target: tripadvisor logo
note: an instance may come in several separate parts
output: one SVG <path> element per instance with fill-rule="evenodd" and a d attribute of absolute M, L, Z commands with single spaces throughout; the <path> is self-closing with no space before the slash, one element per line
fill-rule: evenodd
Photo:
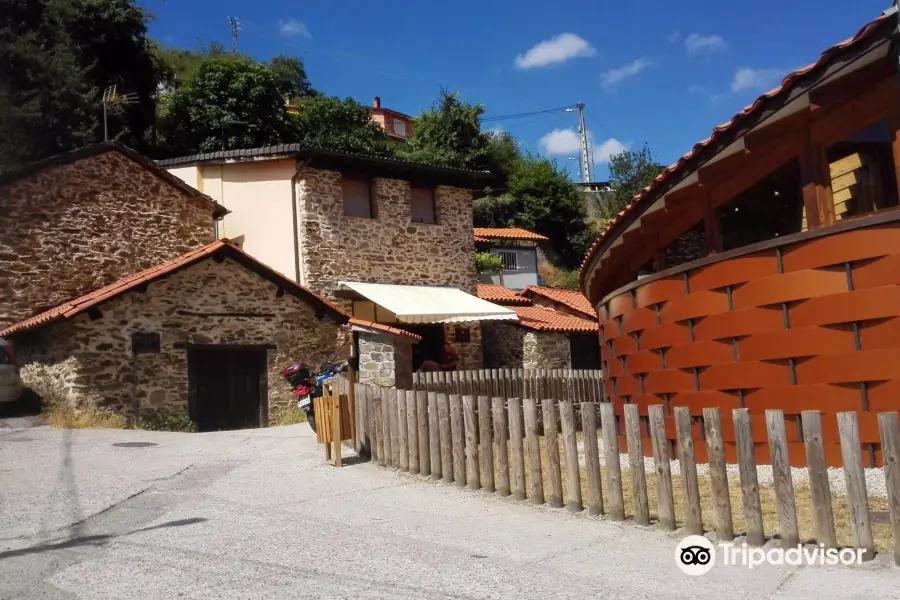
<path fill-rule="evenodd" d="M 717 553 L 723 566 L 737 566 L 752 569 L 765 564 L 798 566 L 805 565 L 862 565 L 865 550 L 856 548 L 827 548 L 822 544 L 815 546 L 799 546 L 788 548 L 775 547 L 767 549 L 760 547 L 750 547 L 746 544 L 720 543 L 717 549 L 710 540 L 702 536 L 693 535 L 685 538 L 678 545 L 675 552 L 676 564 L 683 573 L 693 576 L 702 575 L 710 571 L 717 561 Z"/>

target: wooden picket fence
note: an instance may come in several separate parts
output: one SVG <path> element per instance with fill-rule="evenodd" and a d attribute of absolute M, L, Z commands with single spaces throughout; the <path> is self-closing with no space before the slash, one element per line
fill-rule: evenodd
<path fill-rule="evenodd" d="M 356 450 L 379 465 L 465 487 L 579 512 L 586 508 L 590 515 L 606 515 L 614 521 L 626 520 L 626 494 L 630 498 L 630 516 L 637 524 L 651 525 L 651 500 L 655 500 L 656 526 L 669 531 L 681 526 L 687 534 L 702 534 L 706 528 L 714 531 L 721 542 L 735 539 L 735 518 L 743 517 L 747 545 L 763 545 L 766 535 L 750 416 L 746 408 L 733 409 L 732 420 L 738 448 L 739 481 L 728 478 L 719 408 L 704 408 L 703 424 L 709 476 L 700 478 L 694 449 L 697 444 L 688 407 L 674 407 L 676 442 L 667 439 L 664 406 L 649 406 L 649 430 L 655 468 L 646 472 L 639 406 L 626 404 L 623 417 L 627 443 L 628 479 L 624 479 L 620 463 L 617 416 L 611 403 L 578 400 L 586 396 L 562 391 L 595 389 L 591 385 L 542 388 L 546 395 L 536 395 L 538 385 L 523 377 L 518 384 L 486 388 L 486 380 L 514 382 L 517 378 L 433 377 L 429 374 L 416 380 L 416 386 L 425 389 L 401 390 L 356 384 Z M 809 468 L 807 504 L 800 507 L 810 518 L 815 540 L 827 548 L 839 547 L 835 515 L 845 509 L 852 547 L 864 550 L 864 559 L 874 558 L 876 546 L 862 457 L 857 412 L 838 414 L 847 498 L 833 497 L 830 487 L 819 411 L 802 412 L 803 439 Z M 798 518 L 798 497 L 791 474 L 784 415 L 781 410 L 767 410 L 765 418 L 777 513 L 776 531 L 784 547 L 796 546 L 801 540 Z M 900 566 L 900 433 L 897 412 L 878 414 L 887 488 L 888 522 L 877 530 L 887 537 L 880 545 L 893 548 L 894 561 Z M 669 461 L 677 458 L 680 474 L 674 479 Z M 584 445 L 584 470 L 579 460 L 579 434 Z M 705 528 L 703 513 L 713 513 Z M 681 488 L 681 502 L 675 502 L 676 489 Z M 543 434 L 538 427 L 539 414 L 543 419 Z M 571 380 L 594 382 L 590 376 Z M 603 467 L 598 439 L 602 439 Z"/>
<path fill-rule="evenodd" d="M 485 395 L 491 397 L 547 397 L 552 396 L 559 399 L 576 398 L 586 401 L 599 402 L 604 400 L 604 390 L 601 370 L 544 369 L 523 369 L 504 368 L 460 371 L 415 373 L 413 377 L 413 389 L 454 394 Z"/>

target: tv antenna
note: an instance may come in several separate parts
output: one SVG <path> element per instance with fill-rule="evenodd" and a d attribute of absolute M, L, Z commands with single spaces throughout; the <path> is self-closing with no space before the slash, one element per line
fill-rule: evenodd
<path fill-rule="evenodd" d="M 108 141 L 108 114 L 120 115 L 123 111 L 125 106 L 139 103 L 139 96 L 135 93 L 118 94 L 115 84 L 105 90 L 102 97 L 104 133 L 104 141 Z"/>

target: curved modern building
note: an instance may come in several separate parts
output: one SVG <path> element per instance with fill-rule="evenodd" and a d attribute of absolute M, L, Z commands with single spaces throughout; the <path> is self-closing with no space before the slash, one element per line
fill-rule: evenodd
<path fill-rule="evenodd" d="M 695 419 L 695 440 L 702 439 L 702 408 L 722 408 L 727 459 L 736 462 L 730 408 L 749 408 L 758 462 L 769 462 L 764 411 L 774 407 L 786 412 L 792 464 L 806 464 L 798 415 L 805 410 L 821 410 L 828 462 L 841 463 L 835 413 L 858 410 L 864 464 L 881 465 L 876 412 L 900 410 L 900 134 L 900 80 L 897 50 L 898 15 L 890 10 L 847 40 L 825 51 L 815 63 L 788 75 L 780 86 L 757 99 L 658 176 L 611 223 L 590 250 L 581 269 L 581 287 L 598 312 L 607 396 L 616 404 L 637 403 L 645 413 L 649 405 L 688 406 Z M 705 460 L 705 443 L 696 444 L 699 459 Z"/>

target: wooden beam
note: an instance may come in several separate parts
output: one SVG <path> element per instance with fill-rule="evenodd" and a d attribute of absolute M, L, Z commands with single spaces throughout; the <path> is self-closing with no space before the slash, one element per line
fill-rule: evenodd
<path fill-rule="evenodd" d="M 719 253 L 723 251 L 723 244 L 721 234 L 720 222 L 715 210 L 712 206 L 710 195 L 708 189 L 703 200 L 706 207 L 705 222 L 705 229 L 708 247 L 711 252 Z"/>
<path fill-rule="evenodd" d="M 695 183 L 668 193 L 665 197 L 665 205 L 666 209 L 676 210 L 681 208 L 687 203 L 691 203 L 703 197 L 704 189 L 700 183 Z"/>
<path fill-rule="evenodd" d="M 805 129 L 813 118 L 819 106 L 811 105 L 807 107 L 771 123 L 751 131 L 744 136 L 745 147 L 749 152 L 762 151 L 781 141 L 785 138 Z"/>
<path fill-rule="evenodd" d="M 811 123 L 811 137 L 814 144 L 826 147 L 834 144 L 890 115 L 900 97 L 900 78 L 893 76 L 874 85 L 856 97 L 817 116 Z"/>
<path fill-rule="evenodd" d="M 705 186 L 714 185 L 715 183 L 727 178 L 733 177 L 735 173 L 746 168 L 756 157 L 747 150 L 741 150 L 720 159 L 713 163 L 704 165 L 698 169 L 698 175 L 700 183 Z"/>
<path fill-rule="evenodd" d="M 892 152 L 896 182 L 900 187 L 900 107 L 896 107 L 892 112 L 891 117 L 891 123 L 894 133 L 892 144 Z"/>
<path fill-rule="evenodd" d="M 711 206 L 715 208 L 729 201 L 792 159 L 798 157 L 802 150 L 802 138 L 798 135 L 793 135 L 770 147 L 767 151 L 754 154 L 755 159 L 749 163 L 732 177 L 711 188 L 710 193 Z"/>
<path fill-rule="evenodd" d="M 810 229 L 833 224 L 835 220 L 834 208 L 831 187 L 831 178 L 824 147 L 814 144 L 809 129 L 801 159 L 801 179 L 804 208 L 806 212 L 807 228 Z"/>
<path fill-rule="evenodd" d="M 830 81 L 815 88 L 809 92 L 810 103 L 825 107 L 841 104 L 865 92 L 869 88 L 885 79 L 889 78 L 896 73 L 896 66 L 890 55 L 879 59 L 842 77 Z"/>

